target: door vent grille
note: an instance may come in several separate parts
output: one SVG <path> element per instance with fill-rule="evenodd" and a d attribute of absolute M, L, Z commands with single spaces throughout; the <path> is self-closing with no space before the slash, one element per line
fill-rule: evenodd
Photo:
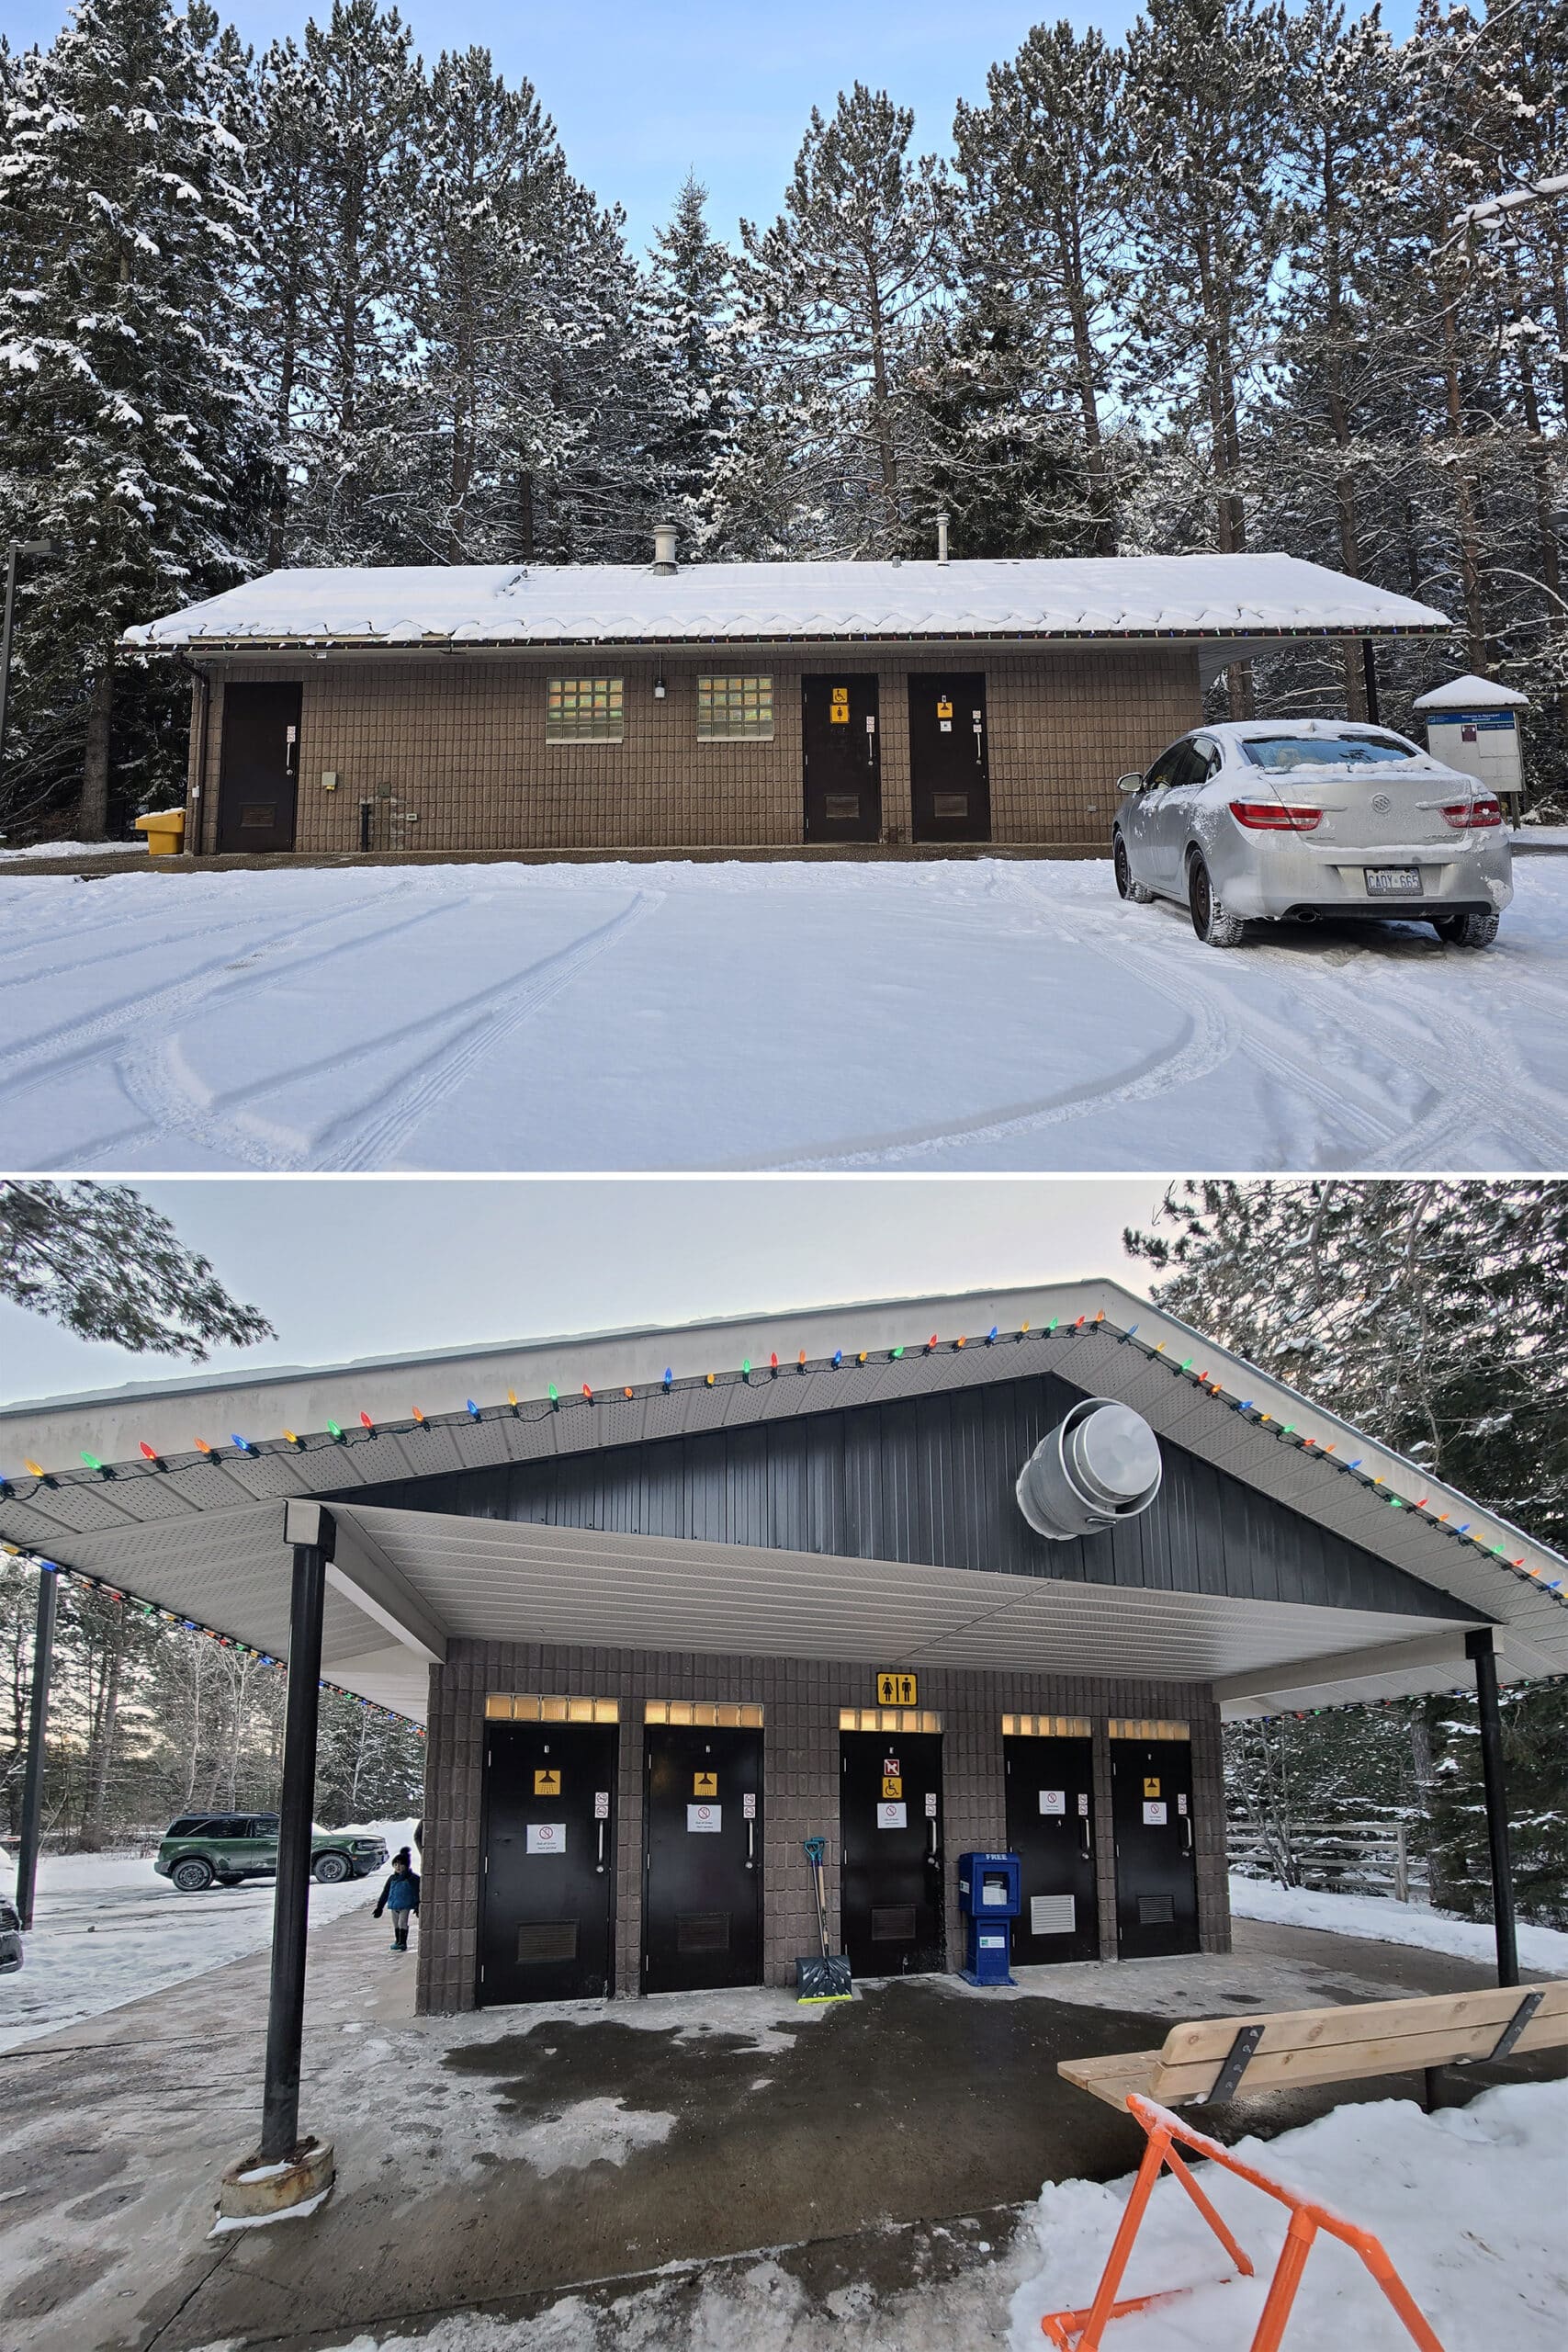
<path fill-rule="evenodd" d="M 1032 1896 L 1030 1906 L 1030 1930 L 1032 1936 L 1071 1935 L 1076 1932 L 1076 1899 L 1071 1894 L 1055 1895 Z"/>
<path fill-rule="evenodd" d="M 1141 1895 L 1138 1899 L 1138 1921 L 1141 1926 L 1174 1925 L 1173 1899 L 1168 1895 Z"/>
<path fill-rule="evenodd" d="M 519 1964 L 536 1964 L 576 1961 L 577 1956 L 579 1923 L 574 1919 L 528 1924 L 519 1929 L 517 1957 Z"/>
<path fill-rule="evenodd" d="M 730 1916 L 727 1911 L 679 1914 L 677 1917 L 676 1949 L 682 1953 L 705 1953 L 728 1951 L 730 1945 Z"/>
<path fill-rule="evenodd" d="M 914 1905 L 873 1906 L 871 1913 L 871 1938 L 873 1941 L 905 1942 L 912 1941 L 916 1932 L 916 1914 Z"/>

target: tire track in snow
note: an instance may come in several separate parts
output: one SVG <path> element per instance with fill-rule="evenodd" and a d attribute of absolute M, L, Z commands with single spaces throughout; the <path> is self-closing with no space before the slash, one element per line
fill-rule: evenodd
<path fill-rule="evenodd" d="M 413 1126 L 463 1081 L 489 1051 L 564 989 L 577 973 L 661 901 L 660 894 L 639 893 L 626 908 L 570 945 L 484 989 L 356 1045 L 300 1063 L 257 1085 L 240 1088 L 212 1102 L 185 1066 L 177 1037 L 150 1049 L 122 1068 L 121 1079 L 155 1132 L 180 1131 L 212 1152 L 273 1173 L 377 1166 Z M 314 1150 L 291 1146 L 281 1133 L 269 1134 L 259 1106 L 305 1080 L 329 1072 L 345 1072 L 365 1060 L 418 1042 L 423 1048 L 412 1070 L 404 1072 L 367 1109 L 330 1128 Z"/>
<path fill-rule="evenodd" d="M 637 891 L 630 905 L 568 948 L 535 967 L 520 987 L 514 979 L 472 1001 L 479 1012 L 448 1046 L 434 1048 L 414 1072 L 392 1089 L 379 1105 L 337 1132 L 341 1139 L 322 1138 L 328 1148 L 311 1162 L 317 1169 L 332 1172 L 378 1167 L 425 1118 L 461 1084 L 494 1047 L 523 1026 L 566 989 L 579 973 L 666 902 L 663 891 Z"/>

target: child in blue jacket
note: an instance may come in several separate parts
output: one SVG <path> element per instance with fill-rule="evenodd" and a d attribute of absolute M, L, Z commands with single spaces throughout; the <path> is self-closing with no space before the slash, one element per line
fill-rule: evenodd
<path fill-rule="evenodd" d="M 394 1856 L 390 1873 L 383 1888 L 373 1916 L 379 1920 L 384 1908 L 391 1911 L 394 1939 L 390 1949 L 394 1952 L 407 1952 L 410 1918 L 419 1911 L 420 1876 L 412 1869 L 410 1850 L 405 1846 Z"/>

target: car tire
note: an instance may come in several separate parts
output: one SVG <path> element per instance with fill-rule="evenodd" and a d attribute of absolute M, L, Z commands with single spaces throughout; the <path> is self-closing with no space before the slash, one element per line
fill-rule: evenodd
<path fill-rule="evenodd" d="M 1231 948 L 1241 944 L 1244 934 L 1243 920 L 1227 912 L 1214 892 L 1211 877 L 1201 855 L 1193 854 L 1189 866 L 1189 901 L 1194 933 L 1202 943 L 1217 948 Z"/>
<path fill-rule="evenodd" d="M 1134 878 L 1123 838 L 1118 832 L 1113 841 L 1113 870 L 1118 893 L 1122 900 L 1138 904 L 1150 903 L 1154 895 L 1148 888 Z"/>
<path fill-rule="evenodd" d="M 1433 927 L 1439 940 L 1446 944 L 1470 949 L 1483 949 L 1495 942 L 1499 927 L 1499 917 L 1495 911 L 1440 916 L 1433 919 Z"/>
<path fill-rule="evenodd" d="M 326 1884 L 343 1883 L 353 1876 L 353 1869 L 348 1858 L 340 1853 L 330 1852 L 321 1856 L 314 1864 L 312 1874 L 318 1882 Z"/>
<path fill-rule="evenodd" d="M 170 1872 L 171 1883 L 178 1892 L 186 1893 L 206 1891 L 216 1882 L 216 1875 L 210 1864 L 201 1857 L 186 1857 L 175 1863 Z"/>

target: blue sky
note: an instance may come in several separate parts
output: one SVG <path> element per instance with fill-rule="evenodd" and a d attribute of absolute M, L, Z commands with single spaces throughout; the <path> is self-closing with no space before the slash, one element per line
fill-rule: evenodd
<path fill-rule="evenodd" d="M 592 0 L 592 5 L 517 7 L 496 0 L 411 0 L 400 11 L 427 58 L 446 48 L 484 43 L 510 80 L 527 74 L 560 130 L 570 166 L 605 202 L 621 201 L 639 247 L 667 215 L 688 166 L 709 187 L 714 227 L 729 235 L 739 216 L 773 218 L 813 103 L 829 112 L 840 89 L 861 78 L 915 108 L 921 147 L 945 148 L 956 96 L 983 97 L 987 65 L 1014 52 L 1032 23 L 1062 16 L 1119 36 L 1137 12 L 1128 0 L 1062 6 L 1044 0 L 791 0 L 787 7 L 736 0 Z M 306 0 L 218 0 L 246 40 L 260 46 L 285 33 L 298 34 L 313 9 Z M 64 17 L 62 0 L 6 0 L 6 27 L 13 46 L 51 40 Z M 1408 30 L 1414 0 L 1390 0 L 1383 19 L 1396 34 Z"/>
<path fill-rule="evenodd" d="M 258 1306 L 276 1326 L 277 1340 L 246 1351 L 217 1351 L 204 1368 L 89 1343 L 23 1309 L 0 1301 L 0 1403 L 186 1374 L 312 1363 L 860 1299 L 1110 1273 L 1143 1293 L 1146 1270 L 1122 1258 L 1122 1227 L 1146 1224 L 1165 1187 L 1152 1176 L 1124 1179 L 605 1180 L 190 1180 L 139 1182 L 137 1189 L 209 1259 L 231 1294 Z"/>

